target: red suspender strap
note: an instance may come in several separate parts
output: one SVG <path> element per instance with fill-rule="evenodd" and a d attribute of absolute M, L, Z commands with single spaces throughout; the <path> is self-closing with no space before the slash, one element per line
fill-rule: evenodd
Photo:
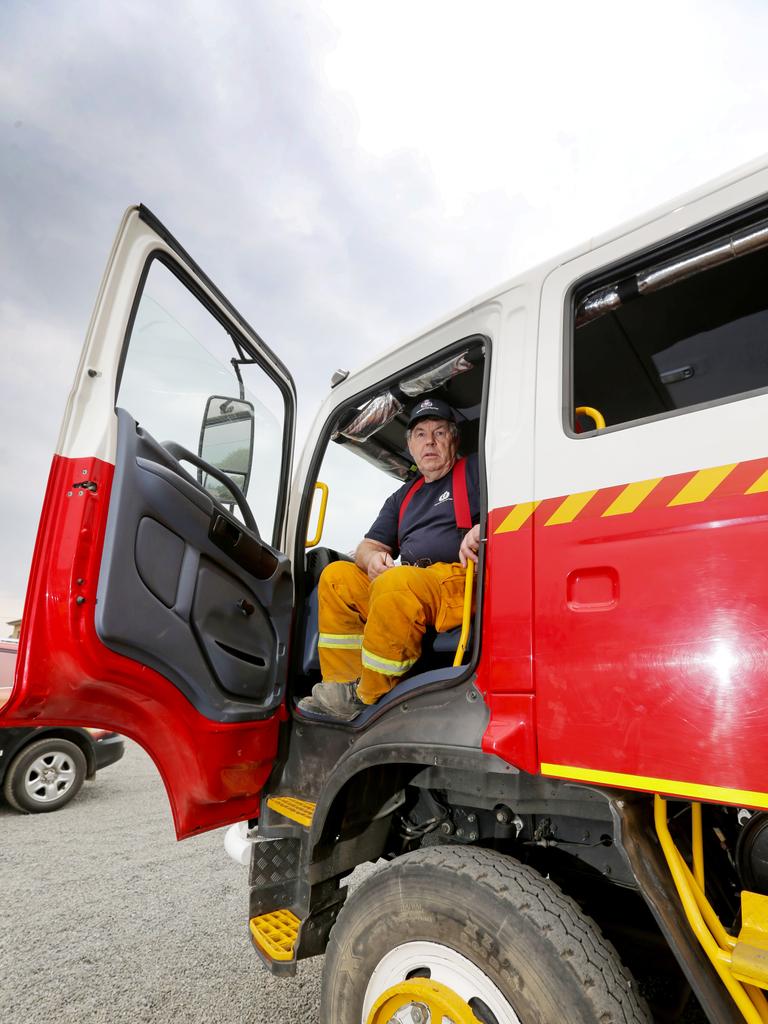
<path fill-rule="evenodd" d="M 463 456 L 454 465 L 452 473 L 452 485 L 456 525 L 459 530 L 468 530 L 472 528 L 472 523 L 467 484 L 467 460 Z"/>
<path fill-rule="evenodd" d="M 416 493 L 425 483 L 424 477 L 420 476 L 412 485 L 402 500 L 399 511 L 398 522 L 398 542 L 399 544 L 400 530 L 402 521 L 406 510 L 410 502 Z"/>
<path fill-rule="evenodd" d="M 454 465 L 452 472 L 452 484 L 454 511 L 457 529 L 466 531 L 472 528 L 472 523 L 467 484 L 467 459 L 463 456 Z M 398 542 L 403 518 L 410 501 L 425 482 L 424 477 L 420 476 L 412 485 L 401 502 L 398 519 Z"/>

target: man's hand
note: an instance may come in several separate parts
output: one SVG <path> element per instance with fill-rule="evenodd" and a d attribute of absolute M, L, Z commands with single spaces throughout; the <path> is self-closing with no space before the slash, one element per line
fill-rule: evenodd
<path fill-rule="evenodd" d="M 355 553 L 355 561 L 358 567 L 368 575 L 369 579 L 373 580 L 390 568 L 394 566 L 391 549 L 380 542 L 366 538 L 358 546 Z"/>
<path fill-rule="evenodd" d="M 369 579 L 373 580 L 390 568 L 394 566 L 394 562 L 391 555 L 387 552 L 383 551 L 375 551 L 371 556 L 368 562 L 367 573 Z"/>
<path fill-rule="evenodd" d="M 465 536 L 460 547 L 459 556 L 462 566 L 466 568 L 468 560 L 470 560 L 477 564 L 480 541 L 480 524 L 474 526 Z"/>

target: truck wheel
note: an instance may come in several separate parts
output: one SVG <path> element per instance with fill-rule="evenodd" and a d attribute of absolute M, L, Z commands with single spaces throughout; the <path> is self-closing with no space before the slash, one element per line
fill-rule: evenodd
<path fill-rule="evenodd" d="M 348 900 L 332 930 L 326 956 L 320 1019 L 338 1024 L 424 1024 L 449 1020 L 457 1024 L 594 1024 L 651 1024 L 650 1014 L 614 949 L 603 939 L 597 927 L 558 887 L 525 865 L 482 848 L 439 848 L 424 849 L 404 856 L 366 880 Z"/>
<path fill-rule="evenodd" d="M 87 773 L 87 765 L 85 756 L 78 746 L 70 741 L 52 736 L 42 738 L 31 743 L 19 752 L 10 764 L 5 778 L 3 792 L 8 803 L 19 811 L 31 813 L 57 811 L 72 799 L 80 789 Z"/>

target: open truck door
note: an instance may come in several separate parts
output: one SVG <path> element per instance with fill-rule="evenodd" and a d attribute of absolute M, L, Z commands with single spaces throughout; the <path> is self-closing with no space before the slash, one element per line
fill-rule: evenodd
<path fill-rule="evenodd" d="M 165 781 L 179 838 L 258 814 L 258 795 L 272 768 L 284 695 L 293 596 L 289 560 L 279 551 L 291 465 L 296 392 L 289 372 L 147 209 L 135 206 L 126 212 L 109 259 L 53 459 L 28 586 L 15 687 L 0 717 L 2 725 L 78 724 L 109 728 L 136 740 L 149 752 Z"/>

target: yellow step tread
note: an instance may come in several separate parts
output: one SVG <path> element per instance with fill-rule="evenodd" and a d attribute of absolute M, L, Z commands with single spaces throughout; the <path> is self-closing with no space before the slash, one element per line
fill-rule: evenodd
<path fill-rule="evenodd" d="M 293 797 L 286 796 L 282 797 L 269 797 L 266 803 L 270 809 L 306 827 L 311 825 L 316 804 Z"/>
<path fill-rule="evenodd" d="M 284 961 L 291 961 L 294 956 L 294 949 L 301 921 L 290 910 L 277 910 L 251 919 L 249 923 L 250 930 L 254 940 L 261 950 L 273 960 Z"/>

